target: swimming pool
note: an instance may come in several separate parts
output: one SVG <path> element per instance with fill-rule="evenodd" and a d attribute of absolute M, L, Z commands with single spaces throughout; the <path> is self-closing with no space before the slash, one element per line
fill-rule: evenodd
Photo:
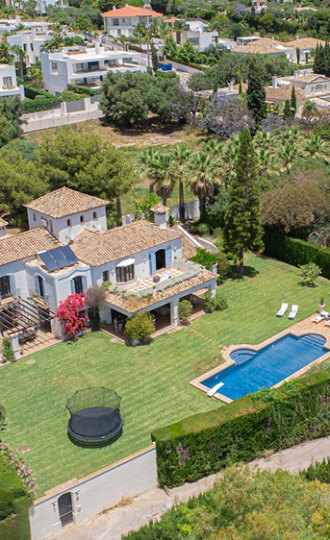
<path fill-rule="evenodd" d="M 231 358 L 236 363 L 199 382 L 210 390 L 220 383 L 224 383 L 218 391 L 223 395 L 232 400 L 237 399 L 262 388 L 270 388 L 324 355 L 330 350 L 324 346 L 326 340 L 323 336 L 316 334 L 306 334 L 302 336 L 296 336 L 292 334 L 288 334 L 257 351 L 247 348 L 239 348 L 230 353 Z"/>

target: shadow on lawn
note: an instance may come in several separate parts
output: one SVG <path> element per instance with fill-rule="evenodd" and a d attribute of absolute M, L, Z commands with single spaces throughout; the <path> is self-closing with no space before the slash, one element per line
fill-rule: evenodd
<path fill-rule="evenodd" d="M 245 267 L 244 265 L 244 274 L 239 273 L 236 266 L 231 267 L 230 279 L 233 280 L 242 280 L 247 277 L 252 278 L 256 276 L 260 273 L 258 270 L 251 266 L 246 265 Z"/>

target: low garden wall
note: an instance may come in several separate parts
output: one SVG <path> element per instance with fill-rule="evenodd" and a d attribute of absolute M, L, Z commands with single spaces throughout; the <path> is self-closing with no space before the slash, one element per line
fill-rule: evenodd
<path fill-rule="evenodd" d="M 234 463 L 250 461 L 266 451 L 275 451 L 306 441 L 330 435 L 329 411 L 330 407 L 330 367 L 322 371 L 313 373 L 279 388 L 262 391 L 256 394 L 239 399 L 228 405 L 212 411 L 191 416 L 152 433 L 152 439 L 156 442 L 158 477 L 161 484 L 170 487 L 180 485 L 187 481 L 193 481 L 216 472 Z"/>
<path fill-rule="evenodd" d="M 280 235 L 266 230 L 264 237 L 265 248 L 264 253 L 266 255 L 280 260 L 292 265 L 297 266 L 313 262 L 321 268 L 322 275 L 330 280 L 330 250 L 316 245 L 314 245 L 302 240 Z"/>
<path fill-rule="evenodd" d="M 60 518 L 58 500 L 65 493 L 71 493 L 73 521 L 78 524 L 90 519 L 103 511 L 116 505 L 125 499 L 132 498 L 157 487 L 156 450 L 154 444 L 131 456 L 94 473 L 80 480 L 74 479 L 47 492 L 44 497 L 37 499 L 29 510 L 32 540 L 43 540 L 51 537 L 61 531 L 62 527 Z M 79 459 L 79 452 L 76 458 Z M 0 532 L 1 540 L 3 539 Z"/>

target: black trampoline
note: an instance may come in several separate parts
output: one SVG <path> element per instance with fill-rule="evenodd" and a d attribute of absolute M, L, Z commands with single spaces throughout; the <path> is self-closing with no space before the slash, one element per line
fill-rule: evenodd
<path fill-rule="evenodd" d="M 102 387 L 92 387 L 79 390 L 68 400 L 66 406 L 71 416 L 68 423 L 68 432 L 71 440 L 78 444 L 91 446 L 107 444 L 113 441 L 119 437 L 122 431 L 123 421 L 120 411 L 120 407 L 121 397 L 113 390 Z"/>

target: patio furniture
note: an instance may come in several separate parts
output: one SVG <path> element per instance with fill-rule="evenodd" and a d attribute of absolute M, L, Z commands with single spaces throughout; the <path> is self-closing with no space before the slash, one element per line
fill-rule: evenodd
<path fill-rule="evenodd" d="M 277 311 L 276 316 L 281 317 L 285 314 L 288 308 L 288 304 L 286 303 L 282 303 L 282 304 L 279 310 Z"/>
<path fill-rule="evenodd" d="M 299 306 L 297 305 L 293 304 L 290 311 L 288 318 L 289 319 L 294 320 L 298 312 Z"/>
<path fill-rule="evenodd" d="M 329 317 L 329 313 L 325 311 L 322 311 L 321 313 L 312 319 L 312 322 L 317 323 L 319 323 L 325 320 Z"/>
<path fill-rule="evenodd" d="M 327 319 L 327 322 L 325 322 L 325 326 L 330 327 L 330 319 Z"/>

